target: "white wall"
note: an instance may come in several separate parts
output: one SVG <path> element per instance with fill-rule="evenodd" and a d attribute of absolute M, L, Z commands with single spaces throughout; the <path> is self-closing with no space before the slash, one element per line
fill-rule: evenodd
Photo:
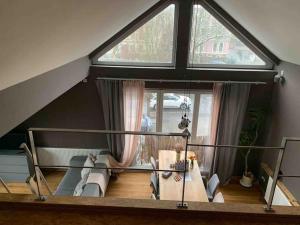
<path fill-rule="evenodd" d="M 300 28 L 299 24 L 300 18 L 300 0 L 216 0 L 216 2 L 236 20 L 255 37 L 280 59 L 293 63 L 300 64 L 300 46 L 299 42 L 300 36 Z"/>
<path fill-rule="evenodd" d="M 158 1 L 159 0 L 0 0 L 0 90 L 4 89 L 8 87 L 66 64 L 79 58 L 86 56 L 103 43 Z"/>

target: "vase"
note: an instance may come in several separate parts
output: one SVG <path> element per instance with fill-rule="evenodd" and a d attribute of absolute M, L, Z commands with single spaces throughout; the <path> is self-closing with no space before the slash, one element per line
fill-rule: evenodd
<path fill-rule="evenodd" d="M 194 165 L 194 160 L 191 160 L 190 168 L 193 169 Z"/>
<path fill-rule="evenodd" d="M 240 184 L 244 187 L 248 187 L 248 188 L 252 187 L 253 183 L 253 180 L 254 178 L 252 173 L 249 173 L 247 177 L 244 173 L 243 176 L 240 180 Z"/>
<path fill-rule="evenodd" d="M 180 151 L 176 151 L 176 162 L 179 162 L 180 160 Z"/>

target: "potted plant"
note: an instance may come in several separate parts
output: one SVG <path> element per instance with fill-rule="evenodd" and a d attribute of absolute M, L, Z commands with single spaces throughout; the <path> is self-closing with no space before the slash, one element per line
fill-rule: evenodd
<path fill-rule="evenodd" d="M 247 149 L 244 149 L 240 151 L 242 154 L 244 158 L 244 169 L 242 178 L 240 180 L 240 184 L 245 187 L 252 187 L 254 176 L 252 172 L 250 171 L 249 166 L 249 157 L 252 151 L 251 145 L 253 147 L 256 143 L 258 138 L 261 133 L 266 117 L 266 110 L 259 108 L 252 108 L 254 109 L 250 109 L 247 113 L 248 117 L 248 122 L 246 128 L 242 130 L 240 137 L 240 145 L 247 146 L 251 146 Z"/>

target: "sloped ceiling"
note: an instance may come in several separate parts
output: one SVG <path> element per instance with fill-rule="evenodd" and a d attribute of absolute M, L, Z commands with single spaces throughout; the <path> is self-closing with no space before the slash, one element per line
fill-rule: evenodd
<path fill-rule="evenodd" d="M 158 1 L 159 0 L 54 0 L 0 0 L 0 90 L 21 82 L 85 56 L 100 45 Z"/>
<path fill-rule="evenodd" d="M 263 44 L 278 57 L 282 60 L 300 65 L 300 21 L 300 0 L 215 0 L 218 4 L 234 18 Z"/>

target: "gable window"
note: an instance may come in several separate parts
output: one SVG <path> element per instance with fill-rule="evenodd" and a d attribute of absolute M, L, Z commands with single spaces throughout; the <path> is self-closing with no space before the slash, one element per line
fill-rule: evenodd
<path fill-rule="evenodd" d="M 176 67 L 175 59 L 185 57 L 186 68 L 197 67 L 225 68 L 272 69 L 274 60 L 269 55 L 267 49 L 258 48 L 256 44 L 252 42 L 244 34 L 232 25 L 226 19 L 217 15 L 206 6 L 204 2 L 200 3 L 194 3 L 191 12 L 191 26 L 183 23 L 186 21 L 179 17 L 180 6 L 180 1 L 173 0 L 153 10 L 138 22 L 133 23 L 132 27 L 125 30 L 120 33 L 116 34 L 114 39 L 109 41 L 97 52 L 93 52 L 93 64 L 115 66 L 131 66 L 154 67 Z M 176 56 L 182 54 L 180 42 L 183 40 L 188 40 L 184 44 L 189 47 L 189 52 L 188 56 Z M 184 34 L 180 33 L 184 37 L 179 37 L 177 31 L 181 30 L 182 26 L 187 27 Z"/>
<path fill-rule="evenodd" d="M 223 51 L 223 42 L 219 43 L 218 51 L 221 52 Z"/>
<path fill-rule="evenodd" d="M 263 60 L 241 41 L 235 35 L 216 19 L 206 10 L 199 4 L 193 6 L 193 11 L 190 43 L 189 64 L 193 67 L 213 66 L 218 67 L 221 65 L 225 67 L 231 66 L 232 67 L 240 67 L 238 66 L 247 67 L 247 66 L 254 67 L 262 67 L 266 66 L 265 60 Z M 202 51 L 198 49 L 204 49 Z"/>
<path fill-rule="evenodd" d="M 169 65 L 173 64 L 174 29 L 175 4 L 171 4 L 158 14 L 146 23 L 140 27 L 111 49 L 103 55 L 97 58 L 98 63 L 103 64 L 133 65 Z"/>
<path fill-rule="evenodd" d="M 218 44 L 216 43 L 214 43 L 213 48 L 213 52 L 217 52 L 218 46 Z"/>

